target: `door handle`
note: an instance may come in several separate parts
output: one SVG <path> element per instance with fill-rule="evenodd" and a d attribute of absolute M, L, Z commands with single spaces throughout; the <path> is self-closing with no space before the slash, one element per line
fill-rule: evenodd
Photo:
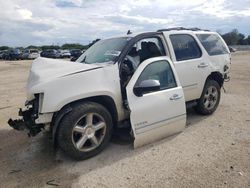
<path fill-rule="evenodd" d="M 208 64 L 206 63 L 200 63 L 198 66 L 198 68 L 203 68 L 208 67 Z"/>
<path fill-rule="evenodd" d="M 183 97 L 177 94 L 174 94 L 171 98 L 170 96 L 170 100 L 178 100 L 182 98 Z"/>

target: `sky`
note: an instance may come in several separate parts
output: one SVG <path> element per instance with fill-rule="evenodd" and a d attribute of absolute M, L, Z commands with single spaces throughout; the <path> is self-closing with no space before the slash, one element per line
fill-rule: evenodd
<path fill-rule="evenodd" d="M 129 29 L 133 32 L 154 31 L 159 29 L 179 26 L 188 27 L 196 27 L 224 33 L 236 28 L 242 33 L 246 35 L 250 35 L 250 0 L 239 0 L 235 1 L 231 0 L 169 0 L 0 0 L 0 46 L 5 45 L 11 46 L 46 45 L 61 45 L 65 43 L 74 43 L 87 44 L 97 38 L 106 38 L 118 35 L 126 34 Z"/>

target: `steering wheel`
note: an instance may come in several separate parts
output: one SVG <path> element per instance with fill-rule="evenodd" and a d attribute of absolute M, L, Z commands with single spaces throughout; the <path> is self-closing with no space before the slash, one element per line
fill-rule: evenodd
<path fill-rule="evenodd" d="M 136 69 L 136 62 L 135 61 L 131 56 L 127 55 L 126 56 L 124 60 L 124 63 L 128 66 L 132 74 L 133 74 Z"/>
<path fill-rule="evenodd" d="M 127 83 L 128 79 L 129 81 L 130 79 L 133 74 L 135 70 L 135 64 L 133 58 L 127 55 L 124 60 L 122 64 L 121 72 L 122 80 L 125 82 L 123 83 Z"/>

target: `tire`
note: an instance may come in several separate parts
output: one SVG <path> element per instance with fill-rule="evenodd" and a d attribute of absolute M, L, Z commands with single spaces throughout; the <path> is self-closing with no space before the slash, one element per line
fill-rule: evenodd
<path fill-rule="evenodd" d="M 195 107 L 196 112 L 203 115 L 209 115 L 213 113 L 217 108 L 220 101 L 221 91 L 221 89 L 218 83 L 214 80 L 207 80 L 206 84 L 205 85 L 201 96 L 199 100 L 198 99 L 198 103 Z"/>
<path fill-rule="evenodd" d="M 113 126 L 112 118 L 108 110 L 100 104 L 92 102 L 86 102 L 77 104 L 72 107 L 72 111 L 65 115 L 62 119 L 60 123 L 59 128 L 57 135 L 57 141 L 61 149 L 67 154 L 71 157 L 77 160 L 82 160 L 87 159 L 96 155 L 102 151 L 108 143 L 110 139 L 112 134 Z"/>

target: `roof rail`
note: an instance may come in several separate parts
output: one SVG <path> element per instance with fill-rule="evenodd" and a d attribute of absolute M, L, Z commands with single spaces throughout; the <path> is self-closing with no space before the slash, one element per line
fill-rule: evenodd
<path fill-rule="evenodd" d="M 157 32 L 169 31 L 176 30 L 181 31 L 179 30 L 183 30 L 198 31 L 208 31 L 210 30 L 205 30 L 195 27 L 191 28 L 177 27 L 172 27 L 174 28 L 170 28 L 157 30 Z"/>

